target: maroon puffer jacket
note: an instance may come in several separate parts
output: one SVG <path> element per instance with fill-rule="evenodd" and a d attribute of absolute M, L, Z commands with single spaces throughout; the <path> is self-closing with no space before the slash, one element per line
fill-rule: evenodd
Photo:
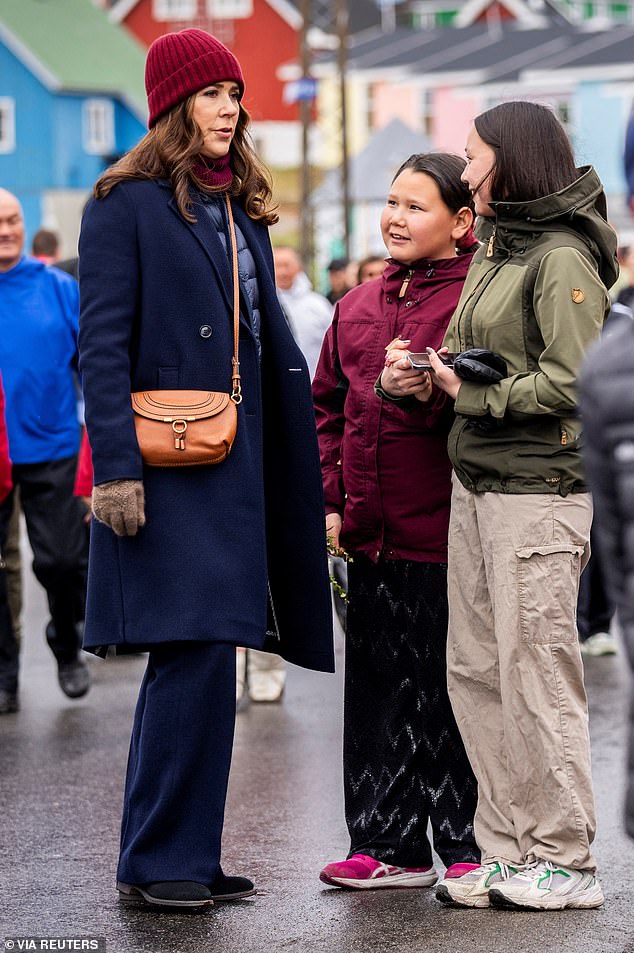
<path fill-rule="evenodd" d="M 423 352 L 428 345 L 438 349 L 460 295 L 474 249 L 453 259 L 417 262 L 412 270 L 391 260 L 382 277 L 352 289 L 337 304 L 331 328 L 326 334 L 313 384 L 327 514 L 336 511 L 343 516 L 342 546 L 349 552 L 363 552 L 376 561 L 382 552 L 387 558 L 446 563 L 451 468 L 446 449 L 447 437 L 453 418 L 453 402 L 435 387 L 430 403 L 408 413 L 375 396 L 373 386 L 384 365 L 385 347 L 393 338 L 411 339 L 410 350 Z"/>

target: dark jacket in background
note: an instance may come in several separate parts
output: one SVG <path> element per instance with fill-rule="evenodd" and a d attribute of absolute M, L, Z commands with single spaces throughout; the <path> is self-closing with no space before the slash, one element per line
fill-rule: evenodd
<path fill-rule="evenodd" d="M 446 563 L 451 469 L 446 447 L 447 435 L 453 419 L 453 402 L 436 388 L 430 403 L 408 402 L 416 408 L 408 413 L 393 403 L 376 398 L 373 387 L 384 366 L 386 345 L 394 338 L 409 339 L 411 352 L 439 347 L 461 291 L 473 253 L 467 253 L 453 259 L 419 262 L 412 268 L 391 261 L 381 277 L 353 288 L 337 303 L 333 323 L 326 336 L 313 384 L 327 512 L 338 512 L 343 516 L 342 547 L 351 552 L 363 552 L 376 562 L 382 552 L 387 558 Z"/>
<path fill-rule="evenodd" d="M 593 495 L 595 511 L 593 532 L 597 534 L 606 566 L 605 580 L 614 599 L 627 648 L 631 671 L 634 678 L 634 321 L 622 320 L 606 338 L 597 343 L 589 350 L 579 382 L 580 402 L 585 432 L 584 460 Z M 626 798 L 626 827 L 630 836 L 634 838 L 634 689 L 633 685 L 630 715 L 628 788 Z"/>
<path fill-rule="evenodd" d="M 9 454 L 9 449 L 7 431 L 5 417 L 5 400 L 1 376 L 0 378 L 0 503 L 6 498 L 10 491 L 12 486 L 12 466 Z"/>
<path fill-rule="evenodd" d="M 56 264 L 53 266 L 70 275 L 78 281 L 79 275 L 79 261 L 77 256 L 72 258 L 63 260 L 54 263 Z"/>

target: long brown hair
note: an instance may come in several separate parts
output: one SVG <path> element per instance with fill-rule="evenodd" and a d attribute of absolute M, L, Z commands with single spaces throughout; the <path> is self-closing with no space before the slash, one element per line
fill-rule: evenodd
<path fill-rule="evenodd" d="M 179 211 L 188 222 L 196 221 L 192 211 L 190 185 L 209 191 L 215 190 L 197 178 L 193 170 L 196 163 L 200 161 L 203 137 L 193 117 L 195 93 L 161 117 L 140 142 L 100 176 L 94 187 L 95 199 L 105 198 L 119 182 L 137 179 L 170 179 Z M 235 132 L 230 148 L 230 161 L 233 177 L 230 193 L 239 197 L 246 212 L 251 218 L 268 226 L 278 222 L 278 216 L 271 202 L 272 197 L 270 177 L 268 171 L 255 152 L 248 130 L 250 116 L 241 104 Z"/>

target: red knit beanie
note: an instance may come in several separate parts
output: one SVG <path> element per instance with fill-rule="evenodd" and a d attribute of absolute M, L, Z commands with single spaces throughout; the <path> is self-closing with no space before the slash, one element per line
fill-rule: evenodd
<path fill-rule="evenodd" d="M 231 51 L 212 35 L 201 29 L 186 29 L 179 32 L 162 35 L 153 42 L 148 51 L 145 69 L 145 85 L 148 98 L 149 115 L 148 124 L 150 129 L 159 117 L 192 94 L 214 83 L 225 81 L 235 81 L 240 88 L 240 96 L 244 94 L 244 80 L 239 63 Z"/>

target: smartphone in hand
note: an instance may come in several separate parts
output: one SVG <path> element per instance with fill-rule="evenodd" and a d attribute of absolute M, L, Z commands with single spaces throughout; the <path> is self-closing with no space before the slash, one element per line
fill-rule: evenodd
<path fill-rule="evenodd" d="M 417 370 L 425 370 L 434 373 L 430 363 L 429 356 L 425 351 L 418 353 L 410 353 L 406 355 L 411 367 Z M 449 352 L 438 356 L 445 366 L 452 367 L 453 362 L 457 354 L 453 352 Z"/>

